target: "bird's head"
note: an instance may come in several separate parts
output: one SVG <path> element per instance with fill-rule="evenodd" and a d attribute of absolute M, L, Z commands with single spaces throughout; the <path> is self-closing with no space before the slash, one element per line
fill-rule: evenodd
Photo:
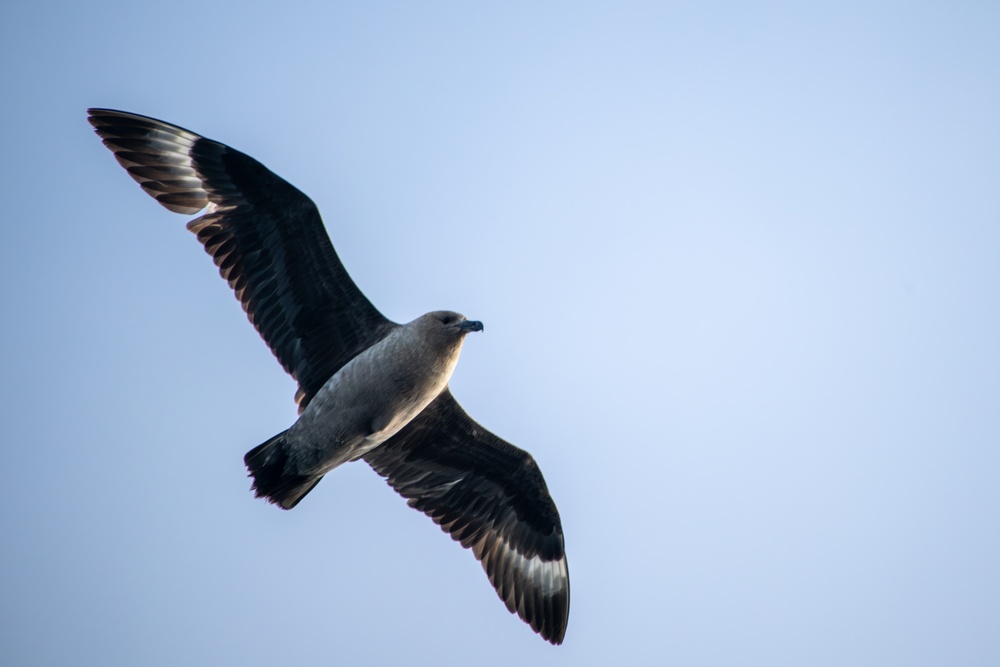
<path fill-rule="evenodd" d="M 444 342 L 460 342 L 467 333 L 484 330 L 481 322 L 467 319 L 464 315 L 450 311 L 434 311 L 425 314 L 412 323 L 423 335 Z"/>

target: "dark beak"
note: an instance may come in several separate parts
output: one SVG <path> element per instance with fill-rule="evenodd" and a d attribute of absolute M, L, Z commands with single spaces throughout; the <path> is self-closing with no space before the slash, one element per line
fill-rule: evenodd
<path fill-rule="evenodd" d="M 476 332 L 483 331 L 484 328 L 482 323 L 479 321 L 465 320 L 460 323 L 456 325 L 459 329 L 467 333 L 472 332 Z"/>

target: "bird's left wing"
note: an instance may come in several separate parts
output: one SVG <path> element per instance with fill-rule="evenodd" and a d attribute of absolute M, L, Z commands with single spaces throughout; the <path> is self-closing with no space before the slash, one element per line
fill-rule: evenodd
<path fill-rule="evenodd" d="M 435 401 L 393 437 L 363 457 L 413 507 L 428 515 L 457 541 L 474 552 L 505 605 L 551 643 L 560 645 L 565 635 L 569 610 L 569 580 L 560 517 L 539 469 L 531 455 L 492 434 L 469 417 L 446 389 Z"/>
<path fill-rule="evenodd" d="M 355 285 L 337 255 L 314 203 L 303 193 L 246 154 L 178 126 L 138 114 L 97 108 L 88 110 L 90 124 L 133 179 L 159 203 L 172 212 L 191 215 L 207 209 L 206 213 L 188 223 L 239 299 L 250 320 L 287 372 L 300 383 L 296 398 L 301 412 L 320 388 L 344 364 L 397 326 L 382 315 Z"/>

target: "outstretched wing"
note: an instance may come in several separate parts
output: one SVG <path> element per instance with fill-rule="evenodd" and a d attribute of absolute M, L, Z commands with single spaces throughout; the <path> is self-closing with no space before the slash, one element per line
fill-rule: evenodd
<path fill-rule="evenodd" d="M 88 119 L 118 161 L 149 195 L 172 212 L 191 215 L 208 208 L 205 214 L 188 223 L 236 294 L 250 320 L 287 372 L 300 383 L 296 398 L 301 412 L 320 388 L 341 366 L 397 326 L 381 315 L 352 281 L 330 242 L 315 204 L 305 195 L 252 158 L 225 145 L 163 121 L 120 111 L 90 108 Z"/>
<path fill-rule="evenodd" d="M 561 644 L 566 630 L 569 608 L 569 579 L 559 515 L 539 469 L 531 455 L 498 438 L 470 418 L 446 389 L 433 403 L 392 438 L 363 457 L 413 507 L 428 515 L 457 541 L 474 552 L 505 605 L 550 643 Z"/>

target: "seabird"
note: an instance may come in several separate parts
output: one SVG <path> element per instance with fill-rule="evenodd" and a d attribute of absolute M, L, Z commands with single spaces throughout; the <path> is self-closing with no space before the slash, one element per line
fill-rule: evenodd
<path fill-rule="evenodd" d="M 432 311 L 404 325 L 386 319 L 350 279 L 327 234 L 316 206 L 307 196 L 246 154 L 172 124 L 137 114 L 98 108 L 88 110 L 90 123 L 116 158 L 143 190 L 171 212 L 189 215 L 205 212 L 186 224 L 210 254 L 254 326 L 285 370 L 297 381 L 298 419 L 292 426 L 249 451 L 244 458 L 256 495 L 286 510 L 295 507 L 326 473 L 343 463 L 363 458 L 390 486 L 476 556 L 504 604 L 550 643 L 561 644 L 567 627 L 570 589 L 560 517 L 533 456 L 496 436 L 469 417 L 447 388 L 466 334 L 484 329 L 481 323 L 450 311 Z"/>

